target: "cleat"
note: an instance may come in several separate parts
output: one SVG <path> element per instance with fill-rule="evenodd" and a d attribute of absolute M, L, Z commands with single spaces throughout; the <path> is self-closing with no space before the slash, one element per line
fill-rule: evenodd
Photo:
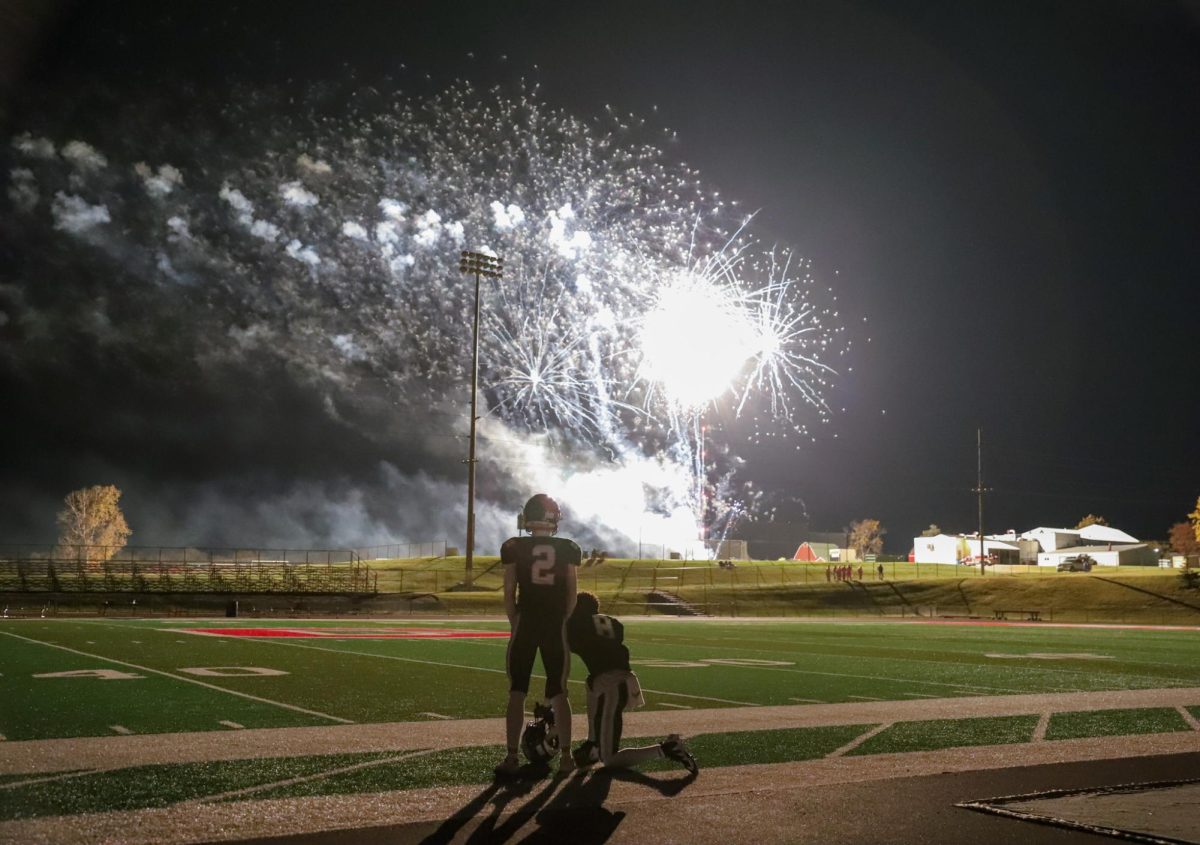
<path fill-rule="evenodd" d="M 599 762 L 598 750 L 596 744 L 590 740 L 586 740 L 572 752 L 572 756 L 577 766 L 582 768 L 591 766 Z"/>
<path fill-rule="evenodd" d="M 521 767 L 519 761 L 515 755 L 507 755 L 505 759 L 494 768 L 494 774 L 499 778 L 511 778 L 520 775 Z"/>
<path fill-rule="evenodd" d="M 671 734 L 659 745 L 665 757 L 680 763 L 690 774 L 696 774 L 699 768 L 696 759 L 691 753 L 683 739 L 677 734 Z"/>

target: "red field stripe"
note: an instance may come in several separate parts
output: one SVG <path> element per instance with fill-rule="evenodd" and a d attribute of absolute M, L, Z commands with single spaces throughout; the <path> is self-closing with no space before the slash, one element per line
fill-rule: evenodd
<path fill-rule="evenodd" d="M 510 633 L 499 631 L 480 631 L 410 628 L 388 628 L 376 629 L 352 628 L 348 629 L 328 628 L 190 628 L 181 630 L 187 633 L 256 638 L 308 638 L 331 639 L 388 639 L 397 638 L 420 639 L 497 638 L 507 638 Z"/>

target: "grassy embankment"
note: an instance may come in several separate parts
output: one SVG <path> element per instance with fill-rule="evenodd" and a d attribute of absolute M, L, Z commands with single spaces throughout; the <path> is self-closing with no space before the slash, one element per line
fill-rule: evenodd
<path fill-rule="evenodd" d="M 1059 573 L 1036 569 L 981 576 L 977 568 L 887 562 L 883 581 L 873 576 L 869 565 L 864 565 L 864 579 L 847 582 L 826 581 L 824 564 L 740 562 L 731 570 L 707 561 L 659 561 L 617 559 L 579 568 L 579 587 L 597 593 L 607 609 L 618 615 L 654 612 L 645 599 L 656 590 L 679 597 L 701 611 L 718 616 L 956 616 L 992 619 L 997 611 L 1039 611 L 1042 621 L 1117 622 L 1200 625 L 1200 589 L 1189 587 L 1178 572 L 1142 567 L 1099 569 L 1089 573 Z M 474 564 L 476 591 L 461 591 L 465 563 L 463 557 L 370 562 L 382 592 L 436 596 L 416 605 L 444 611 L 472 613 L 501 613 L 501 574 L 496 556 L 476 557 Z"/>

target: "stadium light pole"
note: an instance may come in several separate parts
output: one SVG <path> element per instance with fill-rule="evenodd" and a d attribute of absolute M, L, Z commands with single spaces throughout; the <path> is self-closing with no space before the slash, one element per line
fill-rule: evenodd
<path fill-rule="evenodd" d="M 472 343 L 471 390 L 470 413 L 468 469 L 467 527 L 464 584 L 471 587 L 473 581 L 473 557 L 475 534 L 474 503 L 475 495 L 476 460 L 477 391 L 480 302 L 480 281 L 482 277 L 502 278 L 503 261 L 498 257 L 463 250 L 460 255 L 459 272 L 474 275 L 475 280 Z"/>
<path fill-rule="evenodd" d="M 978 530 L 980 545 L 980 575 L 986 575 L 986 565 L 985 544 L 983 530 L 983 494 L 992 490 L 983 486 L 982 471 L 982 439 L 980 426 L 977 430 L 977 486 L 973 491 L 977 494 L 978 510 Z"/>

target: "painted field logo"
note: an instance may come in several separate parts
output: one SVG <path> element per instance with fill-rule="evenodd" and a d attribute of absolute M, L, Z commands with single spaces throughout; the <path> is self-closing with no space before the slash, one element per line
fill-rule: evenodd
<path fill-rule="evenodd" d="M 375 627 L 217 627 L 213 628 L 197 628 L 175 629 L 178 633 L 253 638 L 306 638 L 329 639 L 453 639 L 476 638 L 508 638 L 509 632 L 451 629 L 443 628 Z"/>

